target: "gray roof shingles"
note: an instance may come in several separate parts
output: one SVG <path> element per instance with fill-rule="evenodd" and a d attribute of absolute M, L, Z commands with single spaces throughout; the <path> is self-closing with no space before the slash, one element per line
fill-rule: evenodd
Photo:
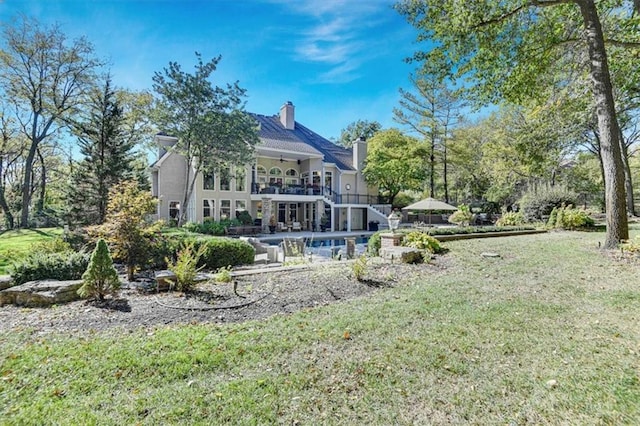
<path fill-rule="evenodd" d="M 297 122 L 293 130 L 285 129 L 281 123 L 278 116 L 268 116 L 250 113 L 260 124 L 259 136 L 263 145 L 267 147 L 305 153 L 320 153 L 324 155 L 324 161 L 330 163 L 335 163 L 338 168 L 342 170 L 354 170 L 352 163 L 352 151 L 348 149 L 341 147 L 331 142 Z"/>

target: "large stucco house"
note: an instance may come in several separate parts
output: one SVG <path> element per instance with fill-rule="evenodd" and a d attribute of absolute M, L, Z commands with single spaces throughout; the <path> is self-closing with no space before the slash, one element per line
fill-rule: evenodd
<path fill-rule="evenodd" d="M 295 107 L 290 101 L 281 106 L 280 115 L 270 116 L 251 114 L 258 123 L 260 141 L 256 146 L 253 161 L 244 167 L 238 167 L 212 174 L 198 176 L 193 194 L 186 211 L 188 221 L 199 222 L 209 218 L 216 220 L 236 217 L 236 211 L 248 211 L 266 231 L 270 217 L 274 215 L 281 228 L 288 230 L 294 224 L 304 230 L 318 230 L 322 214 L 330 218 L 330 230 L 365 230 L 369 221 L 385 222 L 389 207 L 378 204 L 378 189 L 367 185 L 362 174 L 368 144 L 363 140 L 355 140 L 352 150 L 337 146 L 301 124 L 295 121 Z M 158 198 L 158 217 L 167 220 L 178 215 L 185 185 L 186 160 L 171 149 L 177 138 L 160 134 L 156 136 L 160 156 L 152 166 L 152 194 Z"/>

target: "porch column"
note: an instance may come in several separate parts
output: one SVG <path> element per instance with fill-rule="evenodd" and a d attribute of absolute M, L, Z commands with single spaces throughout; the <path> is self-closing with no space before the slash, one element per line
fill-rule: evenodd
<path fill-rule="evenodd" d="M 351 232 L 351 220 L 352 208 L 353 207 L 349 206 L 347 208 L 347 231 L 350 232 Z"/>
<path fill-rule="evenodd" d="M 269 232 L 268 226 L 272 213 L 273 215 L 272 208 L 272 202 L 271 198 L 262 198 L 262 211 L 263 215 L 262 220 L 262 233 L 266 233 Z"/>
<path fill-rule="evenodd" d="M 320 224 L 321 218 L 324 213 L 324 201 L 322 200 L 317 200 L 316 203 L 316 216 L 314 225 L 314 229 L 316 229 L 316 230 L 320 229 Z"/>

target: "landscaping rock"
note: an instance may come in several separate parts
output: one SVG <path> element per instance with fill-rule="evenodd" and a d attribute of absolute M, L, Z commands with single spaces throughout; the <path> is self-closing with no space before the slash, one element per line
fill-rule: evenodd
<path fill-rule="evenodd" d="M 415 248 L 398 246 L 393 246 L 391 247 L 384 247 L 380 249 L 380 255 L 383 259 L 392 260 L 397 260 L 403 263 L 422 263 L 424 260 L 423 255 L 423 251 Z"/>
<path fill-rule="evenodd" d="M 6 275 L 2 276 L 0 276 L 0 290 L 3 290 L 12 286 L 13 286 L 13 281 L 11 277 L 12 276 Z"/>
<path fill-rule="evenodd" d="M 33 307 L 46 307 L 55 304 L 65 303 L 81 299 L 76 291 L 83 285 L 81 280 L 64 281 L 42 280 L 28 282 L 20 285 L 11 287 L 0 291 L 0 306 L 8 304 L 14 304 L 18 306 Z"/>
<path fill-rule="evenodd" d="M 499 258 L 500 256 L 500 254 L 491 252 L 485 252 L 481 253 L 481 256 L 485 258 Z"/>

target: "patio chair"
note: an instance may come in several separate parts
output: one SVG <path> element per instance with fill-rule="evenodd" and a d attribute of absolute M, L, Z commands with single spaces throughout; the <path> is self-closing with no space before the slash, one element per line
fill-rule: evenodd
<path fill-rule="evenodd" d="M 287 231 L 288 228 L 284 222 L 278 222 L 278 231 Z"/>
<path fill-rule="evenodd" d="M 302 229 L 301 223 L 299 222 L 292 222 L 292 231 L 301 231 Z"/>

